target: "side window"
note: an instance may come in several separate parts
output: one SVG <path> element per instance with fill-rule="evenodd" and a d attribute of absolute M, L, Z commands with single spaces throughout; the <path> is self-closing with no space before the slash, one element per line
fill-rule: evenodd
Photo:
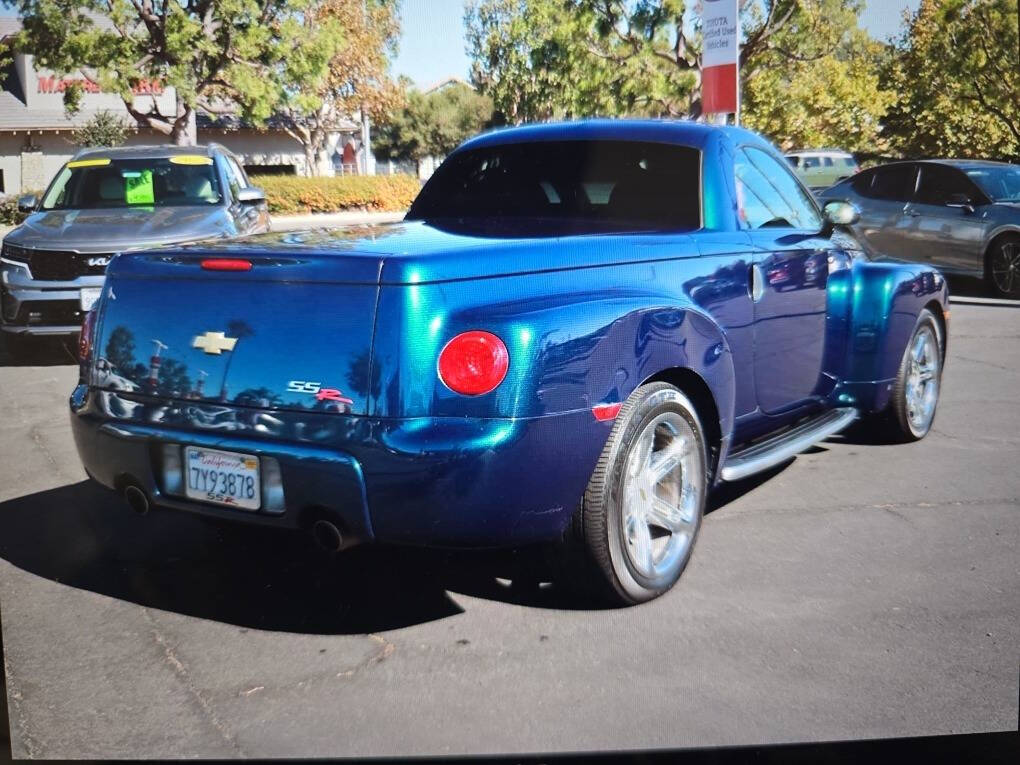
<path fill-rule="evenodd" d="M 854 176 L 851 185 L 853 190 L 858 194 L 865 197 L 872 197 L 871 187 L 874 180 L 875 172 L 872 170 L 865 170 Z"/>
<path fill-rule="evenodd" d="M 805 157 L 803 161 L 803 169 L 812 169 L 820 166 L 820 159 L 817 157 Z"/>
<path fill-rule="evenodd" d="M 234 159 L 224 154 L 223 159 L 227 172 L 228 181 L 232 197 L 236 200 L 239 190 L 248 186 L 248 182 L 242 170 Z"/>
<path fill-rule="evenodd" d="M 787 159 L 793 167 L 798 167 L 800 163 L 801 158 L 798 156 L 788 156 Z"/>
<path fill-rule="evenodd" d="M 917 172 L 916 166 L 912 164 L 896 164 L 877 168 L 874 173 L 870 191 L 867 196 L 877 199 L 906 202 L 913 197 L 916 182 Z"/>
<path fill-rule="evenodd" d="M 818 230 L 821 225 L 821 219 L 809 197 L 788 167 L 760 149 L 749 147 L 738 152 L 734 162 L 739 211 L 742 222 L 750 228 L 775 227 L 789 227 L 808 230 Z"/>
<path fill-rule="evenodd" d="M 975 198 L 975 190 L 970 182 L 963 173 L 953 168 L 934 164 L 922 164 L 920 181 L 916 201 L 923 204 L 940 205 L 946 205 L 953 194 L 965 194 L 971 198 Z"/>
<path fill-rule="evenodd" d="M 824 159 L 824 163 L 825 167 L 833 167 L 834 163 L 832 157 L 825 157 Z"/>

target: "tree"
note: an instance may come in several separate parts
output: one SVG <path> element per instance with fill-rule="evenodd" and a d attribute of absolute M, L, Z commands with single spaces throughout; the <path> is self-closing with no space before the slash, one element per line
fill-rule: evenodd
<path fill-rule="evenodd" d="M 101 110 L 79 127 L 75 129 L 72 135 L 73 142 L 80 147 L 112 147 L 121 145 L 126 139 L 130 126 L 118 115 L 106 110 Z"/>
<path fill-rule="evenodd" d="M 376 155 L 383 159 L 419 161 L 429 156 L 445 156 L 465 140 L 493 124 L 493 108 L 491 99 L 478 93 L 465 83 L 454 81 L 426 94 L 413 90 L 408 91 L 405 107 L 388 117 L 385 122 L 377 127 L 374 145 Z"/>
<path fill-rule="evenodd" d="M 341 120 L 364 112 L 374 121 L 402 105 L 402 92 L 388 75 L 389 56 L 395 54 L 400 32 L 397 0 L 318 0 L 306 16 L 306 25 L 311 29 L 329 19 L 345 31 L 344 41 L 329 61 L 328 72 L 317 87 L 290 92 L 279 112 L 285 130 L 303 146 L 306 158 L 307 175 L 329 175 L 332 168 L 327 152 L 329 138 Z"/>
<path fill-rule="evenodd" d="M 327 66 L 343 37 L 338 23 L 328 18 L 310 26 L 304 23 L 304 13 L 314 0 L 0 0 L 0 4 L 17 9 L 24 25 L 15 42 L 19 49 L 34 55 L 38 64 L 62 74 L 80 69 L 84 77 L 104 89 L 119 94 L 131 116 L 141 124 L 161 132 L 180 145 L 195 143 L 194 120 L 197 109 L 213 115 L 234 114 L 254 124 L 262 124 L 286 94 L 317 85 L 327 72 Z M 160 113 L 156 99 L 137 99 L 137 94 L 151 88 L 153 82 L 175 89 L 177 101 L 173 114 Z M 68 92 L 71 102 L 76 95 L 73 87 Z"/>
<path fill-rule="evenodd" d="M 1020 42 L 1018 36 L 1020 17 L 1017 0 L 923 0 L 914 15 L 906 17 L 906 27 L 885 77 L 889 87 L 900 95 L 885 121 L 885 132 L 895 149 L 904 156 L 1020 157 Z"/>
<path fill-rule="evenodd" d="M 885 46 L 870 39 L 863 30 L 852 27 L 833 53 L 812 61 L 784 60 L 781 55 L 767 54 L 765 63 L 743 82 L 743 124 L 773 138 L 784 151 L 799 147 L 838 146 L 848 151 L 883 152 L 889 147 L 881 136 L 882 120 L 895 99 L 895 94 L 880 84 L 881 61 L 887 56 Z M 772 57 L 772 66 L 766 61 Z"/>
<path fill-rule="evenodd" d="M 106 359 L 121 375 L 129 377 L 130 372 L 136 363 L 135 356 L 135 345 L 133 332 L 125 326 L 119 325 L 113 329 L 107 342 L 106 351 Z"/>
<path fill-rule="evenodd" d="M 639 115 L 697 118 L 701 113 L 700 18 L 689 15 L 685 0 L 470 0 L 465 15 L 469 50 L 473 60 L 472 77 L 477 86 L 492 97 L 496 107 L 512 123 L 556 117 Z M 862 0 L 740 0 L 743 37 L 740 52 L 741 77 L 745 88 L 757 77 L 780 68 L 805 65 L 834 55 L 855 27 Z"/>

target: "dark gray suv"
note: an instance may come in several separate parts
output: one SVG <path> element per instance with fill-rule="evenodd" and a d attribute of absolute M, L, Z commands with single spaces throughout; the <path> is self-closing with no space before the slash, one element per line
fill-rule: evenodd
<path fill-rule="evenodd" d="M 31 214 L 3 239 L 0 263 L 0 322 L 9 350 L 15 354 L 26 350 L 33 336 L 77 334 L 84 314 L 99 296 L 108 260 L 121 251 L 265 232 L 269 229 L 269 217 L 264 192 L 251 186 L 237 158 L 221 146 L 211 145 L 198 147 L 146 146 L 82 150 L 60 170 L 40 199 L 30 196 L 19 199 L 19 208 Z"/>

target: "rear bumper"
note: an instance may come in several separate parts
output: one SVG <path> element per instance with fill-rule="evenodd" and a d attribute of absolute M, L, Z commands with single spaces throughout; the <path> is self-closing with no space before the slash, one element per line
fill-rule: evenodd
<path fill-rule="evenodd" d="M 559 538 L 582 495 L 613 423 L 597 421 L 586 411 L 528 419 L 438 418 L 386 419 L 303 412 L 231 408 L 234 417 L 222 417 L 224 407 L 217 407 L 216 430 L 207 427 L 202 405 L 149 401 L 79 385 L 71 398 L 72 431 L 85 470 L 98 482 L 116 490 L 131 482 L 146 490 L 155 505 L 224 519 L 288 528 L 302 528 L 323 515 L 339 523 L 346 536 L 356 539 L 431 546 L 464 547 L 510 546 Z M 163 477 L 162 444 L 191 444 L 276 458 L 281 467 L 285 510 L 280 514 L 234 510 L 168 495 Z"/>

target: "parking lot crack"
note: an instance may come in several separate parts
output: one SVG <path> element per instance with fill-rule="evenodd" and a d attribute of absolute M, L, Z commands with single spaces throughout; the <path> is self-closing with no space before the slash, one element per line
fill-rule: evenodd
<path fill-rule="evenodd" d="M 380 635 L 372 633 L 365 636 L 377 644 L 378 648 L 365 658 L 353 666 L 347 669 L 337 673 L 337 677 L 351 677 L 365 669 L 386 660 L 395 650 L 396 646 Z"/>
<path fill-rule="evenodd" d="M 6 652 L 3 657 L 3 670 L 6 676 L 7 693 L 9 701 L 9 707 L 11 727 L 16 727 L 20 735 L 20 740 L 30 760 L 41 756 L 41 749 L 30 729 L 29 722 L 22 703 L 23 699 L 23 694 L 12 671 Z M 14 743 L 12 738 L 12 751 Z"/>
<path fill-rule="evenodd" d="M 208 696 L 200 690 L 194 682 L 186 665 L 181 661 L 173 647 L 167 640 L 149 609 L 142 607 L 142 612 L 149 625 L 154 640 L 163 652 L 164 660 L 184 686 L 189 694 L 201 711 L 203 715 L 230 748 L 239 755 L 243 757 L 249 757 L 216 713 Z"/>

